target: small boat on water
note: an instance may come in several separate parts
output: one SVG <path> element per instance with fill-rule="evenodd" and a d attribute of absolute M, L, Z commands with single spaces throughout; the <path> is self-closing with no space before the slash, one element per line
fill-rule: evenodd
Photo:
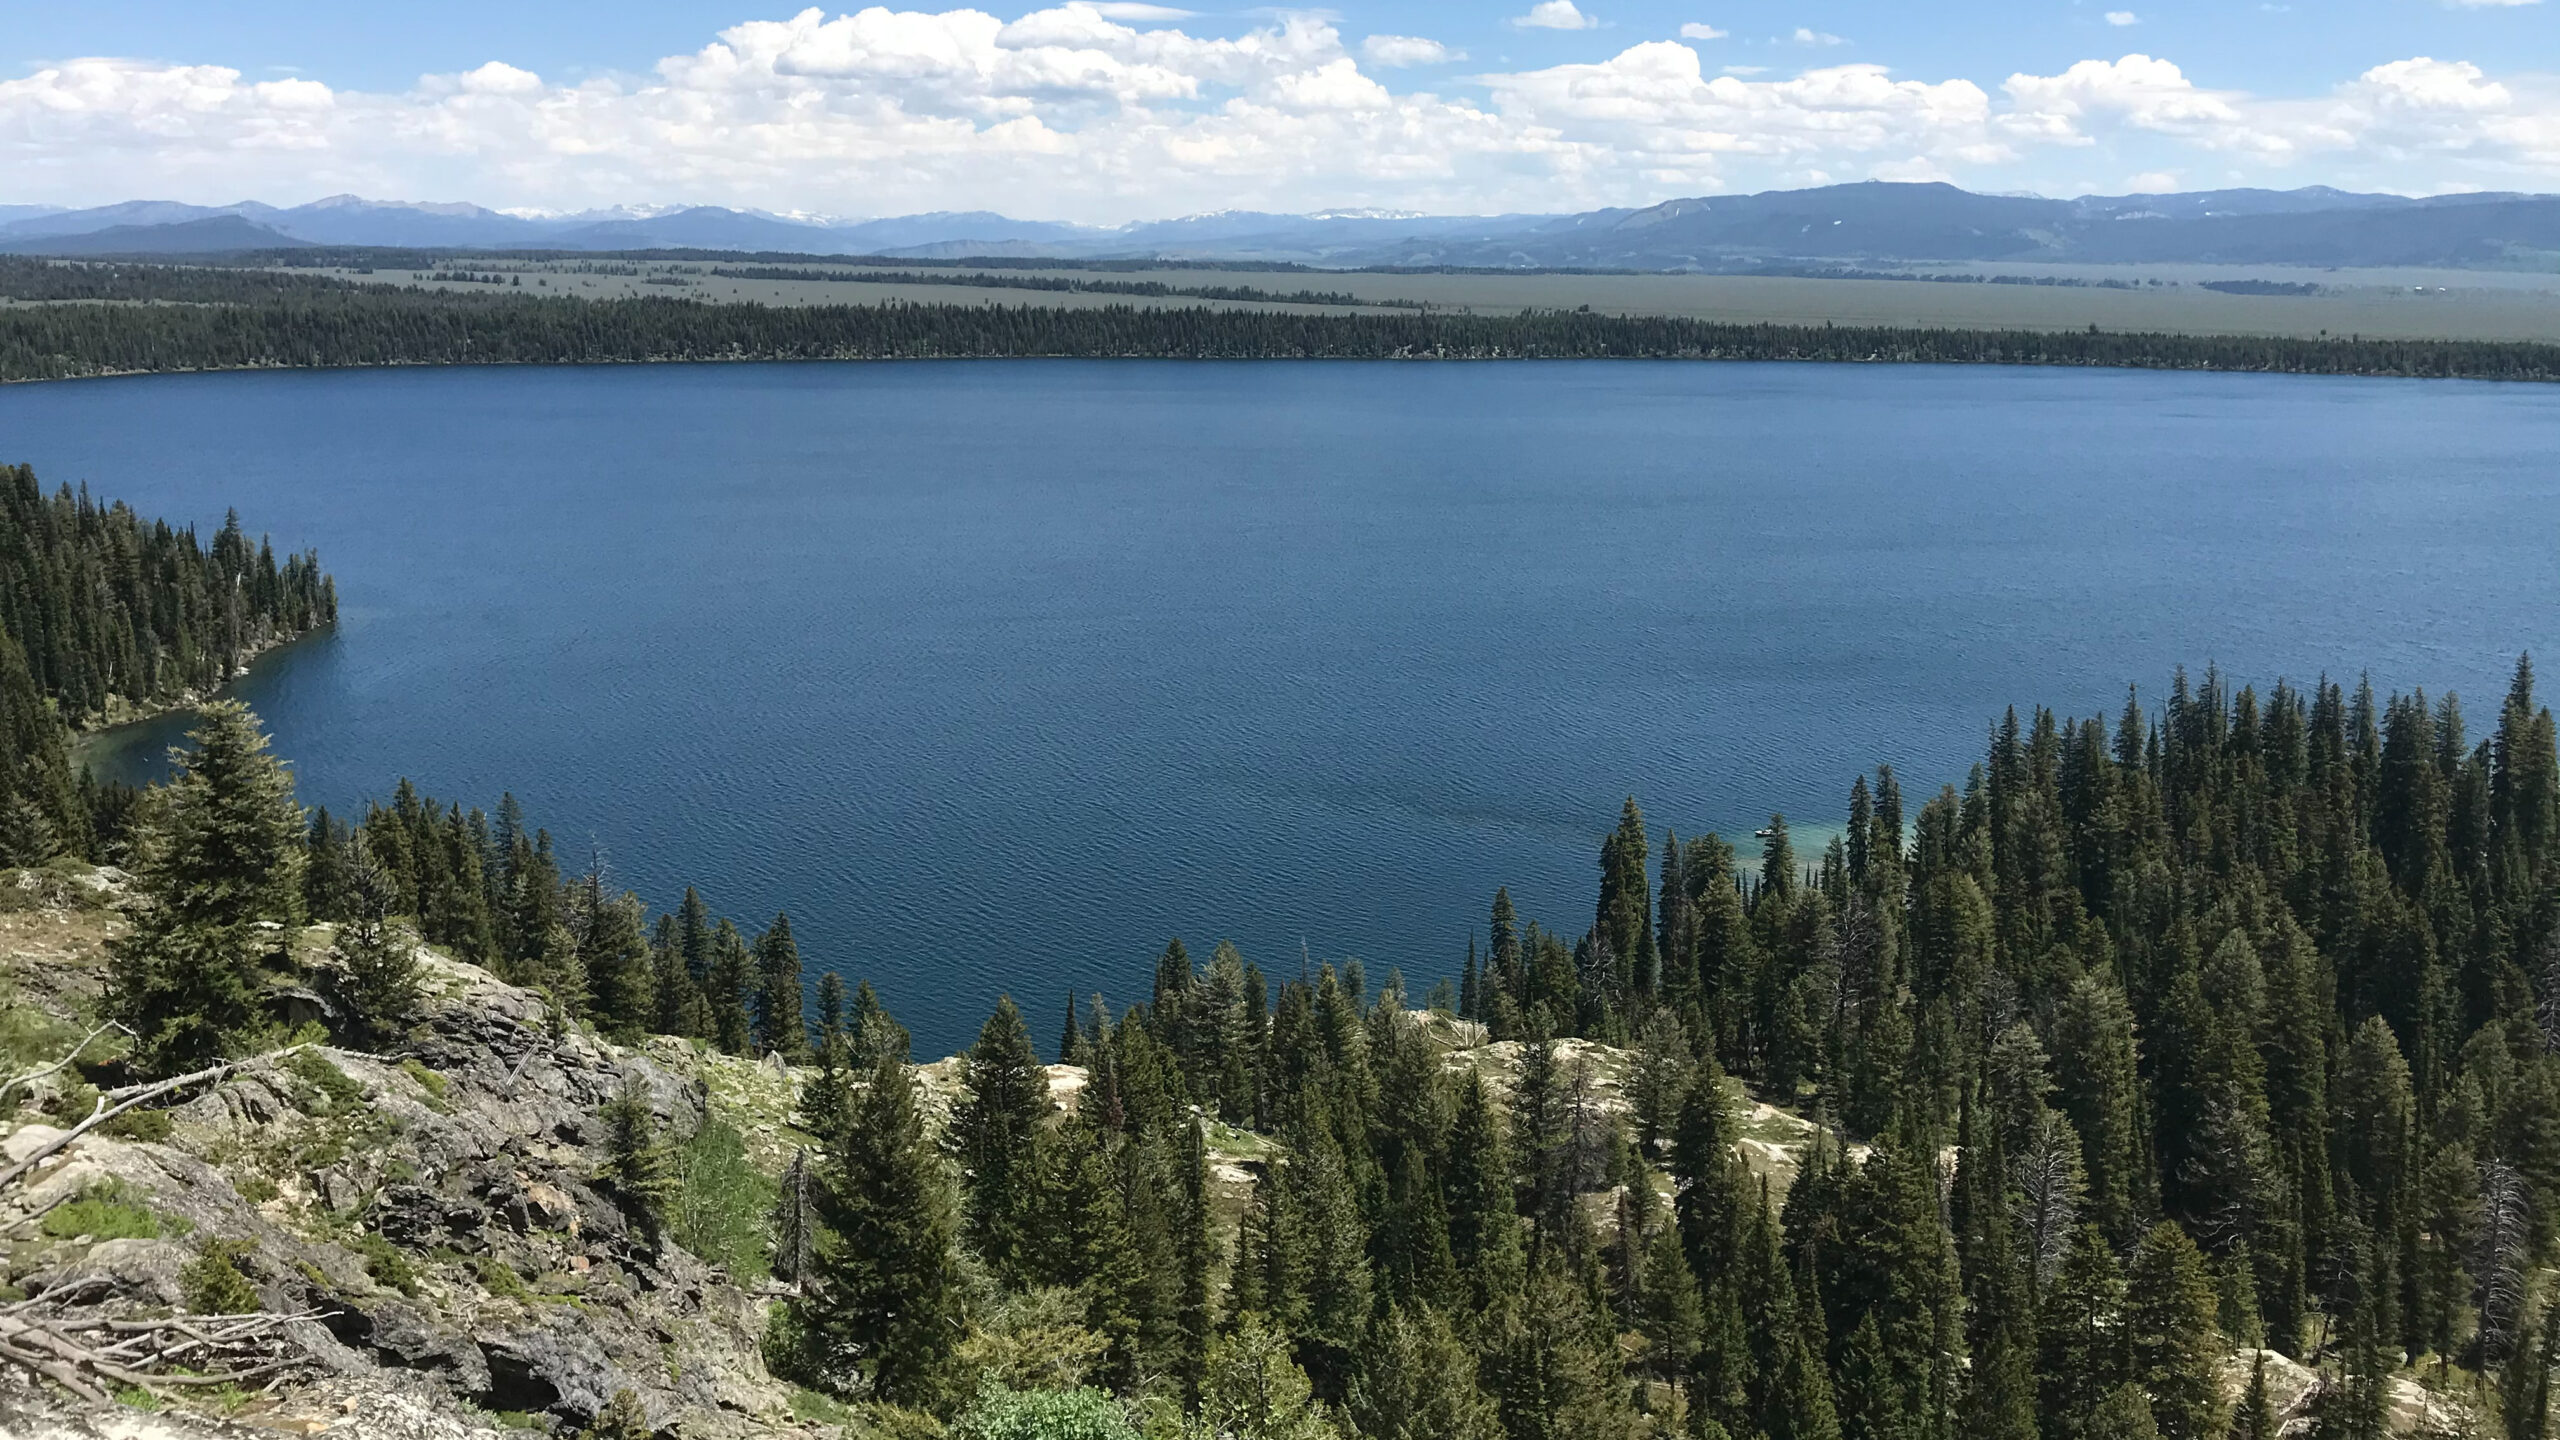
<path fill-rule="evenodd" d="M 1773 837 L 1777 832 L 1774 827 L 1761 827 L 1753 832 L 1754 838 L 1766 840 Z"/>

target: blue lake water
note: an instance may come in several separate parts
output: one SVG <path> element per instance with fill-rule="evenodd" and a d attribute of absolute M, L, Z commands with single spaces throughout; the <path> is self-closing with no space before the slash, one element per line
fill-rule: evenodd
<path fill-rule="evenodd" d="M 350 810 L 407 774 L 436 796 L 487 805 L 511 787 L 574 863 L 599 848 L 617 878 L 663 908 L 688 880 L 747 925 L 787 906 L 812 961 L 873 978 L 930 1055 L 964 1043 L 1000 989 L 1030 1006 L 1045 1045 L 1068 988 L 1138 998 L 1164 938 L 1233 939 L 1269 970 L 1352 954 L 1421 982 L 1454 970 L 1496 884 L 1573 934 L 1589 922 L 1597 840 L 1632 791 L 1655 824 L 1741 837 L 1777 809 L 1811 826 L 1834 822 L 1856 770 L 1893 762 L 1913 799 L 1963 774 L 2005 704 L 2114 714 L 2130 681 L 2158 694 L 2178 662 L 2259 681 L 2370 669 L 2378 687 L 2458 688 L 2485 727 L 2517 651 L 2560 639 L 2560 387 L 2018 369 L 1661 364 L 1364 365 L 998 362 L 211 375 L 0 388 L 0 457 L 211 530 L 229 504 L 283 547 L 317 546 L 341 585 L 343 624 L 266 662 L 240 687 L 297 765 L 304 800 Z M 180 726 L 163 723 L 109 762 L 133 776 Z"/>

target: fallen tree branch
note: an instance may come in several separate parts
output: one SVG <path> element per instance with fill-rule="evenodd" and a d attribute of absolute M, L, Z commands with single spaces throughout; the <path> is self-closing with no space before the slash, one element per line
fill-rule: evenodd
<path fill-rule="evenodd" d="M 95 1027 L 76 1045 L 58 1060 L 0 1083 L 0 1101 L 5 1101 L 10 1092 L 21 1086 L 30 1085 L 57 1073 L 71 1065 L 85 1049 L 101 1035 L 112 1029 L 133 1037 L 134 1031 L 119 1022 L 110 1020 Z"/>
<path fill-rule="evenodd" d="M 101 1092 L 90 1116 L 21 1160 L 0 1171 L 0 1189 L 6 1189 L 51 1156 L 89 1132 L 132 1109 L 194 1085 L 215 1082 L 309 1048 L 308 1042 L 254 1056 L 230 1061 L 173 1078 Z"/>
<path fill-rule="evenodd" d="M 273 1380 L 311 1361 L 293 1352 L 283 1330 L 290 1323 L 316 1318 L 314 1311 L 288 1314 L 184 1315 L 139 1320 L 93 1317 L 0 1315 L 0 1359 L 51 1379 L 89 1400 L 102 1401 L 106 1396 L 92 1378 L 147 1389 L 211 1387 Z M 217 1365 L 223 1368 L 172 1373 L 165 1368 L 183 1357 L 191 1367 Z M 97 1334 L 125 1337 L 103 1347 L 88 1337 Z"/>

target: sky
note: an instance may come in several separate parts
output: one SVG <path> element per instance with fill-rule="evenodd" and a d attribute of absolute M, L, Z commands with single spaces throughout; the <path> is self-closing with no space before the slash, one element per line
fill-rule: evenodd
<path fill-rule="evenodd" d="M 140 198 L 291 205 L 338 194 L 531 210 L 708 204 L 850 218 L 966 208 L 1103 225 L 1229 209 L 1550 212 L 1870 179 L 1948 181 L 1974 190 L 2062 195 L 2316 184 L 2413 194 L 2479 190 L 2560 191 L 2560 0 L 1958 0 L 1380 0 L 1332 9 L 1228 9 L 1095 0 L 952 8 L 813 9 L 753 0 L 453 0 L 403 7 L 277 0 L 0 0 L 0 204 L 93 205 Z"/>

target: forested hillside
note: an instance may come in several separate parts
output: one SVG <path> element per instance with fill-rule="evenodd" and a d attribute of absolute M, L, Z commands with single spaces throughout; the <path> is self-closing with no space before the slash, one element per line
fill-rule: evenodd
<path fill-rule="evenodd" d="M 42 270 L 0 267 L 0 293 L 15 283 L 44 299 L 87 288 L 115 296 L 189 303 L 96 303 L 84 299 L 0 307 L 0 381 L 215 369 L 433 364 L 545 364 L 674 361 L 1063 357 L 1221 359 L 1657 359 L 2020 364 L 2531 380 L 2560 380 L 2560 346 L 2530 343 L 2129 333 L 1750 324 L 1556 310 L 1503 314 L 1334 314 L 1227 308 L 922 304 L 771 306 L 662 298 L 580 299 L 533 294 L 512 286 L 476 293 L 326 282 L 315 277 L 252 283 L 165 267 L 122 265 L 93 285 Z"/>
<path fill-rule="evenodd" d="M 263 648 L 334 621 L 335 587 L 309 552 L 278 559 L 268 541 L 251 542 L 233 514 L 208 546 L 192 531 L 142 519 L 122 503 L 103 503 L 66 487 L 47 496 L 30 468 L 0 466 L 0 728 L 9 739 L 0 780 L 0 860 L 31 864 L 60 848 L 84 854 L 90 847 L 95 797 L 85 798 L 67 759 L 66 730 L 151 711 L 215 689 Z"/>
<path fill-rule="evenodd" d="M 1753 865 L 1717 836 L 1656 838 L 1632 801 L 1599 851 L 1596 907 L 1577 937 L 1493 901 L 1486 947 L 1463 961 L 1453 1006 L 1491 1028 L 1490 1045 L 1346 966 L 1275 979 L 1223 944 L 1202 963 L 1170 944 L 1144 1003 L 1069 1005 L 1059 1046 L 1083 1083 L 1063 1118 L 1021 1012 L 1004 999 L 963 1061 L 948 1127 L 932 1122 L 883 997 L 826 979 L 804 1028 L 798 951 L 781 916 L 752 941 L 694 897 L 657 922 L 595 870 L 564 880 L 548 841 L 506 803 L 494 820 L 402 791 L 356 826 L 303 817 L 246 712 L 214 707 L 198 755 L 136 845 L 147 903 L 109 978 L 108 1011 L 138 1031 L 127 1066 L 161 1074 L 264 1043 L 258 988 L 301 973 L 343 1001 L 345 1026 L 395 1054 L 417 978 L 387 937 L 403 915 L 609 1035 L 688 1034 L 721 1051 L 808 1058 L 794 1123 L 812 1146 L 782 1178 L 765 1254 L 792 1291 L 764 1341 L 774 1372 L 842 1400 L 854 1434 L 1286 1436 L 1539 1439 L 1684 1433 L 1710 1440 L 2266 1440 L 2293 1419 L 2340 1440 L 2404 1431 L 2413 1381 L 2442 1433 L 2544 1437 L 2560 1316 L 2548 1275 L 2560 1207 L 2560 769 L 2552 720 L 2526 662 L 2477 736 L 2454 698 L 2178 679 L 2156 710 L 2132 698 L 2117 719 L 2009 715 L 1965 784 L 1908 804 L 1889 769 L 1852 783 L 1844 836 L 1807 864 L 1774 817 Z M 685 1188 L 642 1112 L 613 1111 L 607 1186 L 646 1231 Z M 1781 1191 L 1749 1169 L 1735 1083 L 1821 1125 Z M 334 959 L 292 960 L 257 928 L 313 912 L 341 922 Z M 2319 1375 L 2306 1400 L 2268 1378 L 2298 1360 Z M 1212 1168 L 1211 1135 L 1249 1159 Z"/>

